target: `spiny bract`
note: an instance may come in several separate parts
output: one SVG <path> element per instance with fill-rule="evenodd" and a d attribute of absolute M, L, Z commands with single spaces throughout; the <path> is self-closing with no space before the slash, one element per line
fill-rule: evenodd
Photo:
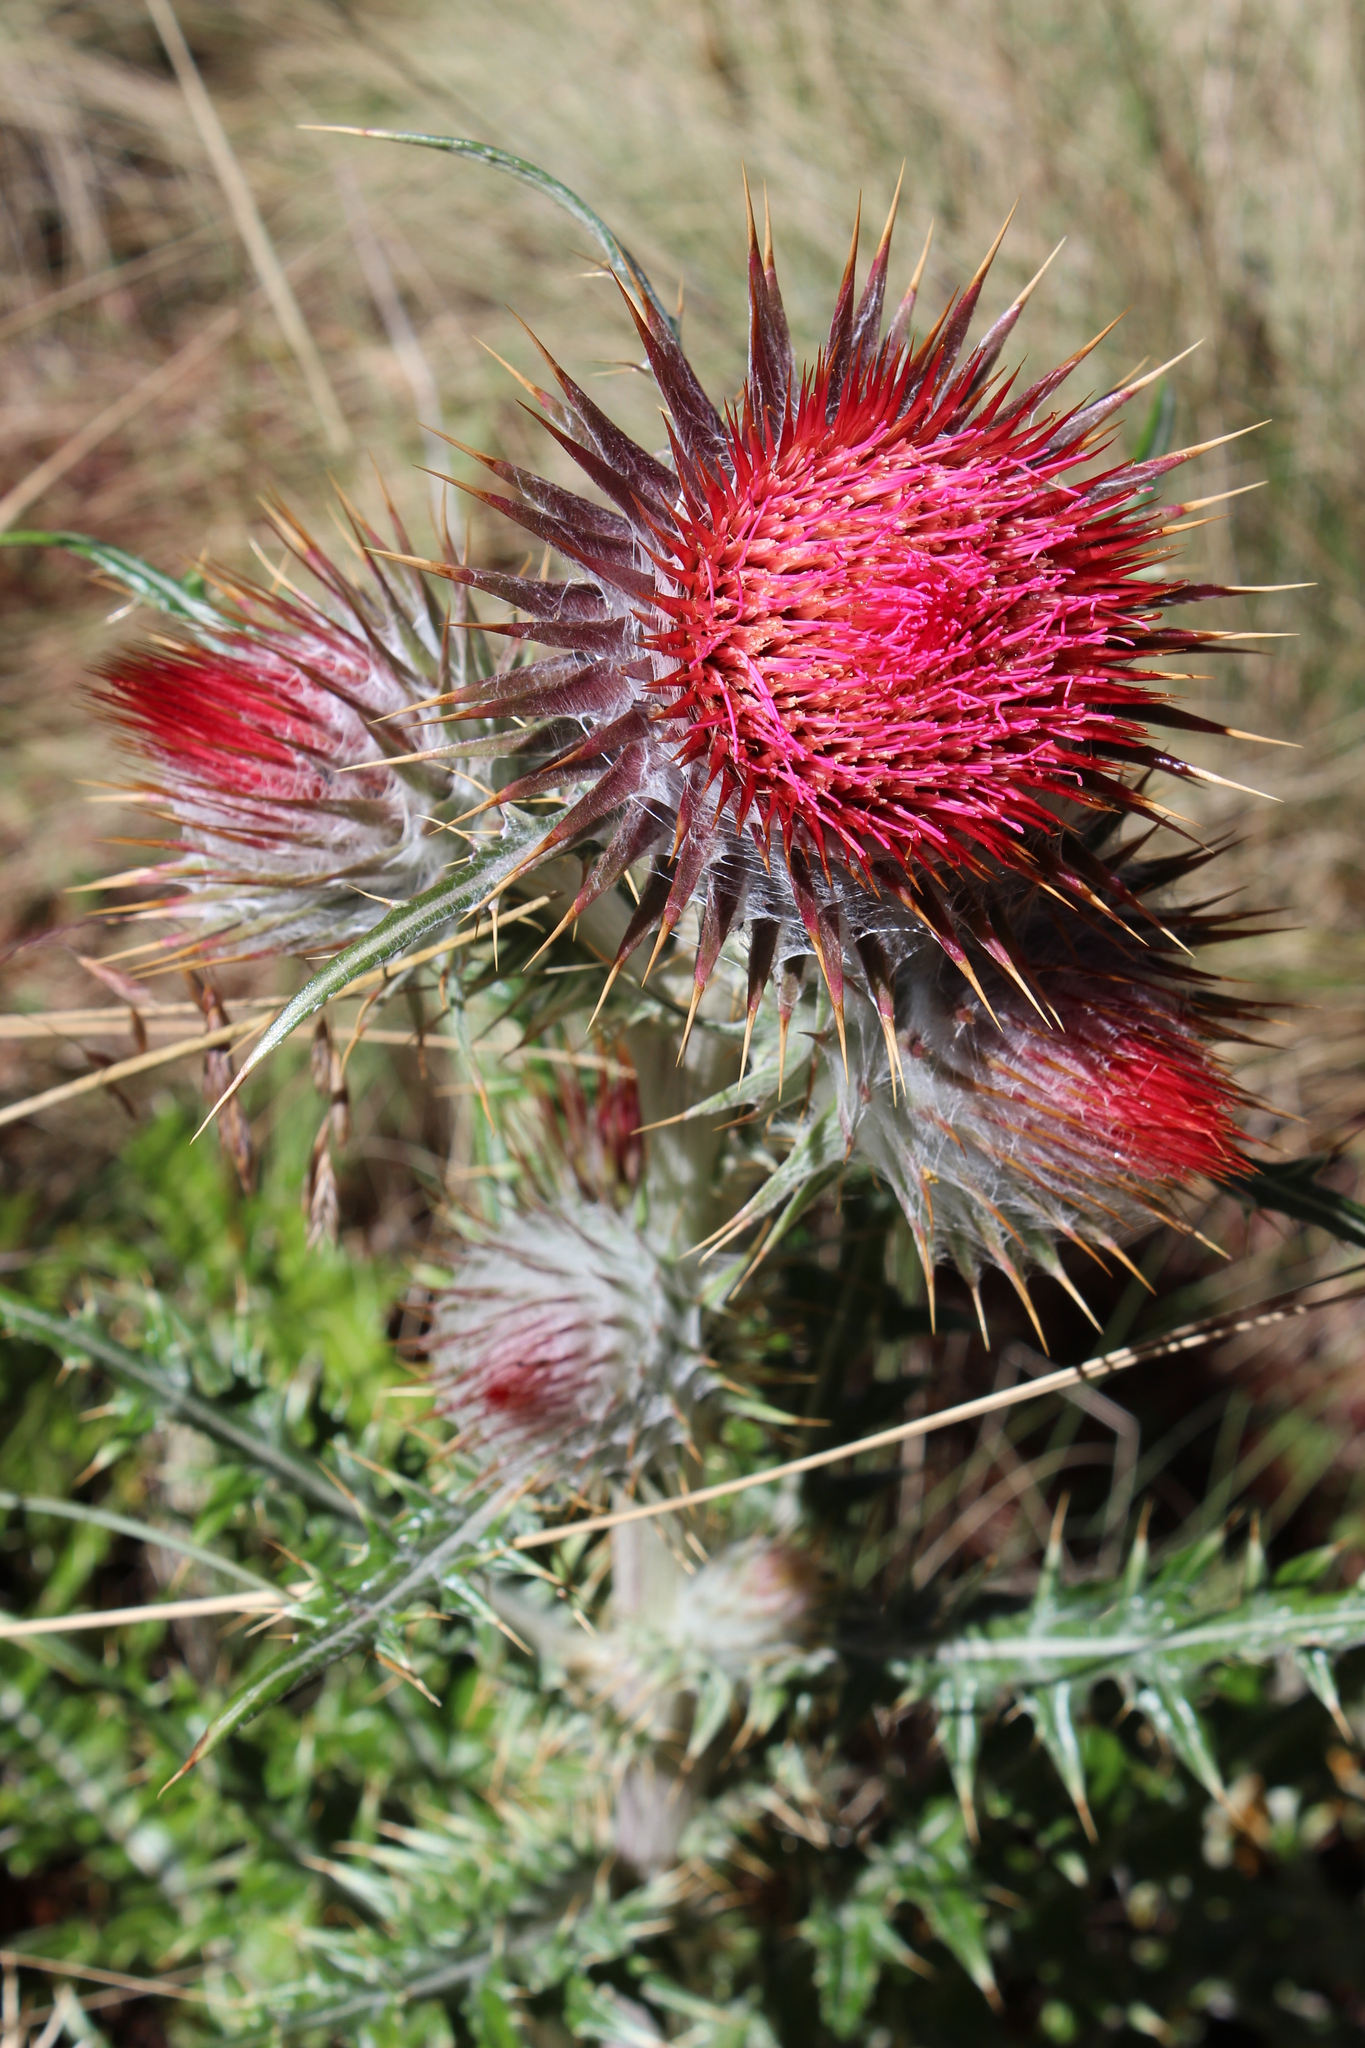
<path fill-rule="evenodd" d="M 985 1262 L 1004 1271 L 1034 1316 L 1025 1279 L 1034 1266 L 1048 1271 L 1086 1307 L 1057 1255 L 1059 1238 L 1127 1264 L 1121 1240 L 1163 1222 L 1184 1228 L 1181 1197 L 1246 1167 L 1235 1115 L 1243 1099 L 1213 1051 L 1215 1042 L 1239 1034 L 1255 1006 L 1223 990 L 1192 963 L 1193 946 L 1243 935 L 1246 921 L 1207 904 L 1162 905 L 1171 884 L 1188 881 L 1207 856 L 1187 849 L 1166 859 L 1143 858 L 1141 841 L 1113 845 L 1091 873 L 1108 876 L 1106 895 L 1085 911 L 1017 884 L 1005 903 L 1030 967 L 1029 996 L 992 968 L 969 987 L 927 935 L 901 954 L 892 997 L 879 1014 L 860 991 L 850 993 L 844 1041 L 817 1030 L 811 1045 L 822 1073 L 806 1124 L 814 1172 L 840 1160 L 861 1159 L 892 1188 L 908 1222 L 928 1280 L 931 1309 L 935 1264 L 949 1257 L 968 1283 L 986 1329 L 978 1283 Z M 757 1100 L 782 1072 L 767 1032 L 752 1085 Z M 726 1242 L 771 1206 L 761 1192 L 716 1237 Z M 1146 914 L 1141 944 L 1115 912 L 1121 904 Z M 836 1110 L 840 1142 L 819 1127 Z"/>

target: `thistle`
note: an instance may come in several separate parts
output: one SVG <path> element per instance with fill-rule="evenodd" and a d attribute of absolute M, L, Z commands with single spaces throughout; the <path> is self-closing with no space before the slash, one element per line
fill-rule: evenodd
<path fill-rule="evenodd" d="M 374 924 L 379 906 L 414 896 L 435 882 L 448 856 L 427 815 L 451 787 L 451 772 L 428 764 L 391 764 L 416 738 L 415 705 L 443 675 L 441 623 L 418 578 L 377 573 L 365 592 L 340 575 L 298 525 L 277 512 L 277 528 L 298 559 L 323 582 L 326 603 L 220 579 L 232 608 L 223 612 L 221 630 L 200 628 L 197 639 L 134 648 L 105 665 L 99 701 L 142 767 L 134 798 L 177 830 L 172 859 L 118 876 L 119 883 L 151 883 L 171 892 L 153 908 L 188 933 L 199 956 L 335 949 Z M 373 543 L 378 537 L 357 522 L 360 536 Z"/>
<path fill-rule="evenodd" d="M 1057 1256 L 1059 1238 L 1128 1264 L 1120 1239 L 1163 1222 L 1182 1227 L 1181 1198 L 1246 1166 L 1234 1114 L 1243 1101 L 1210 1046 L 1234 1032 L 1249 1008 L 1216 988 L 1189 960 L 1192 944 L 1238 935 L 1240 924 L 1197 905 L 1158 912 L 1152 901 L 1201 862 L 1197 853 L 1144 863 L 1130 846 L 1091 868 L 1097 908 L 1085 916 L 1045 896 L 1006 905 L 1029 962 L 1033 1003 L 1007 977 L 988 973 L 981 988 L 966 988 L 937 949 L 924 942 L 897 976 L 893 1014 L 879 1017 L 861 995 L 850 1005 L 846 1061 L 826 1052 L 846 1148 L 871 1164 L 892 1186 L 909 1222 L 930 1286 L 937 1259 L 949 1255 L 971 1289 L 985 1331 L 978 1278 L 986 1260 L 1005 1272 L 1037 1324 L 1025 1277 L 1035 1265 L 1052 1274 L 1091 1315 Z M 1147 911 L 1147 942 L 1141 945 L 1113 911 L 1120 900 Z"/>
<path fill-rule="evenodd" d="M 710 1384 L 700 1350 L 698 1309 L 672 1268 L 660 1261 L 641 1234 L 613 1206 L 565 1195 L 556 1207 L 533 1210 L 511 1219 L 498 1234 L 465 1250 L 451 1285 L 435 1297 L 428 1351 L 438 1409 L 456 1423 L 466 1443 L 490 1464 L 572 1480 L 636 1475 L 661 1454 L 689 1441 L 692 1413 Z"/>
<path fill-rule="evenodd" d="M 618 1718 L 657 1743 L 684 1731 L 695 1755 L 716 1734 L 716 1710 L 701 1715 L 699 1742 L 695 1703 L 710 1696 L 727 1705 L 736 1692 L 762 1693 L 778 1672 L 798 1664 L 814 1640 L 818 1592 L 817 1571 L 808 1553 L 770 1537 L 751 1537 L 718 1552 L 689 1578 L 679 1573 L 672 1594 L 648 1614 L 588 1638 L 561 1629 L 554 1652 L 597 1701 L 609 1705 Z"/>
<path fill-rule="evenodd" d="M 1160 575 L 1172 513 L 1151 502 L 1156 480 L 1199 450 L 1099 468 L 1105 424 L 1150 376 L 1066 411 L 1053 398 L 1086 349 L 1023 390 L 995 366 L 1037 278 L 966 355 L 967 335 L 998 240 L 966 290 L 916 345 L 909 336 L 923 258 L 884 339 L 881 331 L 894 207 L 860 297 L 855 296 L 857 228 L 826 345 L 812 368 L 797 373 L 773 260 L 749 213 L 749 368 L 738 402 L 722 414 L 704 393 L 649 285 L 627 257 L 613 267 L 638 289 L 623 294 L 666 409 L 671 465 L 634 444 L 546 353 L 557 394 L 529 384 L 547 429 L 609 505 L 583 499 L 507 462 L 476 457 L 516 494 L 472 493 L 568 561 L 574 580 L 548 581 L 404 559 L 511 605 L 524 617 L 486 628 L 553 651 L 448 699 L 453 713 L 529 723 L 516 748 L 542 759 L 499 792 L 498 802 L 581 789 L 524 864 L 594 841 L 599 847 L 565 924 L 648 855 L 654 862 L 614 966 L 655 931 L 654 957 L 691 902 L 702 907 L 692 1012 L 732 931 L 748 934 L 750 1027 L 773 967 L 817 958 L 841 1024 L 847 974 L 884 1009 L 903 940 L 925 929 L 970 979 L 983 955 L 1023 985 L 1028 969 L 991 893 L 1001 873 L 1085 903 L 1092 887 L 1056 822 L 1099 807 L 1162 816 L 1133 771 L 1204 776 L 1150 740 L 1148 726 L 1226 731 L 1167 702 L 1154 661 L 1225 637 L 1161 623 L 1168 607 L 1224 592 Z"/>

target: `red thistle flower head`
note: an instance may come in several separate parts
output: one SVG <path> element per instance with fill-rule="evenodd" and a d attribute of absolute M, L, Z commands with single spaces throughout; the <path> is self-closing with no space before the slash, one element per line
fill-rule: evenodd
<path fill-rule="evenodd" d="M 874 901 L 896 900 L 904 934 L 927 927 L 960 967 L 975 952 L 1017 972 L 1017 949 L 994 927 L 979 888 L 1003 874 L 1038 881 L 1081 904 L 1091 885 L 1058 829 L 1058 812 L 1117 807 L 1157 815 L 1134 772 L 1199 773 L 1150 741 L 1148 726 L 1223 731 L 1167 703 L 1154 661 L 1216 637 L 1161 623 L 1167 606 L 1220 592 L 1158 575 L 1170 515 L 1152 506 L 1155 481 L 1195 451 L 1101 469 L 1104 424 L 1141 385 L 1135 381 L 1075 410 L 1057 409 L 1055 395 L 1086 350 L 1023 390 L 995 367 L 1031 285 L 968 354 L 964 348 L 994 248 L 966 290 L 917 345 L 908 339 L 919 271 L 883 340 L 890 221 L 860 298 L 854 292 L 857 231 L 825 348 L 811 371 L 797 375 L 770 246 L 760 255 L 751 213 L 749 374 L 737 408 L 722 416 L 705 395 L 651 289 L 634 273 L 642 305 L 626 300 L 667 410 L 672 466 L 634 445 L 549 357 L 558 394 L 532 387 L 551 431 L 612 509 L 480 456 L 517 496 L 475 493 L 570 561 L 576 581 L 548 583 L 448 565 L 441 574 L 510 602 L 525 618 L 495 629 L 554 651 L 454 700 L 455 711 L 529 719 L 547 761 L 503 790 L 505 800 L 552 790 L 575 796 L 531 859 L 595 840 L 601 849 L 568 916 L 574 916 L 645 854 L 656 861 L 619 959 L 656 928 L 661 942 L 694 899 L 703 907 L 694 985 L 699 995 L 730 932 L 749 932 L 751 1018 L 775 963 L 814 953 L 841 1015 L 846 971 L 878 997 L 861 939 L 887 925 Z"/>
<path fill-rule="evenodd" d="M 577 1478 L 631 1474 L 689 1435 L 689 1415 L 710 1384 L 699 1350 L 698 1310 L 673 1272 L 615 1207 L 566 1197 L 558 1207 L 516 1217 L 495 1237 L 464 1252 L 451 1285 L 435 1297 L 428 1349 L 438 1406 L 489 1461 Z"/>
<path fill-rule="evenodd" d="M 929 944 L 897 976 L 894 1010 L 877 1017 L 861 997 L 850 1011 L 849 1064 L 828 1060 L 846 1143 L 890 1182 L 911 1226 L 929 1281 L 938 1257 L 951 1256 L 981 1305 L 977 1285 L 983 1261 L 1004 1270 L 1033 1316 L 1025 1275 L 1040 1266 L 1080 1299 L 1057 1258 L 1058 1239 L 1083 1243 L 1125 1263 L 1119 1240 L 1159 1222 L 1181 1225 L 1181 1196 L 1244 1167 L 1236 1116 L 1243 1100 L 1210 1048 L 1248 1014 L 1190 965 L 1185 946 L 1235 934 L 1237 925 L 1196 906 L 1167 912 L 1148 945 L 1139 946 L 1115 916 L 1085 916 L 1047 899 L 1014 909 L 1014 920 L 1029 957 L 1036 1007 L 999 973 L 985 976 L 980 990 L 968 990 Z M 1120 849 L 1111 858 L 1109 899 L 1143 901 L 1197 865 L 1200 855 L 1144 864 Z"/>
<path fill-rule="evenodd" d="M 450 786 L 450 770 L 392 762 L 420 744 L 412 708 L 439 672 L 439 635 L 409 587 L 378 583 L 374 594 L 357 591 L 331 568 L 297 527 L 280 525 L 304 561 L 325 579 L 331 606 L 233 585 L 220 632 L 200 628 L 196 642 L 135 648 L 108 663 L 98 702 L 143 765 L 135 796 L 176 828 L 173 859 L 119 880 L 151 881 L 173 889 L 159 910 L 195 935 L 200 953 L 264 953 L 339 946 L 373 925 L 382 903 L 416 894 L 436 881 L 446 857 L 425 816 Z"/>

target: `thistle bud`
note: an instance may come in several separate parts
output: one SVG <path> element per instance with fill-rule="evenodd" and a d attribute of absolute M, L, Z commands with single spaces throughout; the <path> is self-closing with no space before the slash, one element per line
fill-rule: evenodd
<path fill-rule="evenodd" d="M 691 1415 L 710 1384 L 700 1351 L 699 1310 L 672 1268 L 661 1260 L 628 1219 L 609 1206 L 566 1197 L 560 1207 L 517 1216 L 498 1236 L 464 1251 L 452 1283 L 435 1298 L 429 1346 L 430 1369 L 438 1407 L 487 1460 L 569 1481 L 637 1474 L 662 1453 L 688 1441 Z"/>

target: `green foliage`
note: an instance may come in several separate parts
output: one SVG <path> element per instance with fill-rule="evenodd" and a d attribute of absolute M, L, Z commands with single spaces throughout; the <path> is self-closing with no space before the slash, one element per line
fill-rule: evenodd
<path fill-rule="evenodd" d="M 1057 1583 L 1054 1551 L 1028 1608 L 975 1625 L 964 1617 L 946 1640 L 922 1655 L 892 1661 L 890 1668 L 903 1687 L 902 1702 L 930 1700 L 938 1712 L 944 1744 L 967 1811 L 971 1808 L 980 1714 L 1003 1702 L 1018 1703 L 1089 1828 L 1083 1754 L 1074 1716 L 1095 1685 L 1115 1683 L 1160 1739 L 1216 1800 L 1225 1800 L 1226 1786 L 1196 1704 L 1212 1670 L 1289 1659 L 1348 1736 L 1331 1659 L 1365 1644 L 1365 1579 L 1340 1593 L 1312 1590 L 1334 1564 L 1336 1548 L 1292 1559 L 1266 1584 L 1264 1555 L 1254 1531 L 1239 1560 L 1228 1563 L 1221 1532 L 1174 1552 L 1149 1577 L 1145 1534 L 1140 1536 L 1119 1579 L 1064 1588 Z"/>
<path fill-rule="evenodd" d="M 797 1657 L 746 1701 L 727 1670 L 658 1668 L 658 1685 L 693 1689 L 692 1752 L 712 1783 L 683 1836 L 680 1867 L 625 1887 L 608 1873 L 612 1790 L 632 1747 L 570 1682 L 511 1643 L 494 1608 L 510 1561 L 497 1544 L 530 1510 L 461 1494 L 458 1460 L 434 1468 L 382 1391 L 397 1379 L 383 1327 L 402 1275 L 335 1253 L 307 1254 L 291 1186 L 300 1147 L 284 1124 L 261 1194 L 242 1199 L 179 1115 L 140 1131 L 81 1231 L 34 1271 L 42 1300 L 5 1292 L 10 1330 L 0 1482 L 40 1612 L 157 1596 L 147 1560 L 181 1593 L 248 1580 L 283 1586 L 290 1606 L 262 1640 L 193 1620 L 98 1634 L 0 1645 L 0 1699 L 13 1764 L 0 1787 L 0 1822 L 14 1875 L 41 1895 L 48 1873 L 77 1859 L 88 1905 L 23 1938 L 72 1962 L 149 1974 L 189 1962 L 205 1999 L 175 2008 L 177 2039 L 353 2038 L 430 2048 L 462 2040 L 684 2041 L 747 2048 L 820 2038 L 994 2039 L 990 1999 L 1012 2008 L 1032 1980 L 1042 2038 L 1080 2038 L 1121 1994 L 1070 1965 L 1068 1912 L 1106 1897 L 1123 1867 L 1137 1962 L 1124 2006 L 1171 2014 L 1203 1981 L 1151 1957 L 1188 1939 L 1138 1927 L 1150 1892 L 1163 1928 L 1202 1834 L 1195 1784 L 1214 1778 L 1231 1809 L 1257 1741 L 1282 1718 L 1224 1681 L 1286 1651 L 1337 1712 L 1333 1659 L 1365 1636 L 1360 1592 L 1323 1590 L 1332 1555 L 1300 1559 L 1266 1583 L 1253 1545 L 1231 1562 L 1215 1542 L 1145 1569 L 1140 1548 L 1119 1579 L 1064 1586 L 1050 1567 L 1025 1607 L 978 1612 L 970 1594 L 930 1641 L 893 1659 L 877 1726 L 912 1727 L 916 1699 L 935 1701 L 945 1761 L 897 1778 L 881 1763 L 882 1809 L 870 1826 L 839 1821 L 851 1767 L 871 1730 L 858 1664 Z M 1306 1791 L 1276 1853 L 1297 1869 L 1356 1806 Z M 1102 1849 L 1087 1851 L 1060 1791 L 1019 1740 L 1027 1724 L 1101 1827 Z M 707 1473 L 769 1458 L 763 1424 L 736 1419 Z M 1228 1962 L 1237 1997 L 1285 2019 L 1262 1966 Z M 1080 1710 L 1117 1682 L 1139 1707 L 1117 1733 Z M 1320 1983 L 1336 1921 L 1299 1879 Z M 561 1585 L 585 1590 L 593 1551 L 566 1544 L 554 1569 Z M 760 1497 L 736 1502 L 734 1530 L 764 1526 Z M 86 1303 L 74 1319 L 56 1308 L 79 1270 Z M 1012 1698 L 1025 1716 L 993 1733 L 992 1711 Z M 1162 1740 L 1194 1773 L 1174 1776 Z M 77 1368 L 54 1376 L 50 1346 Z"/>

